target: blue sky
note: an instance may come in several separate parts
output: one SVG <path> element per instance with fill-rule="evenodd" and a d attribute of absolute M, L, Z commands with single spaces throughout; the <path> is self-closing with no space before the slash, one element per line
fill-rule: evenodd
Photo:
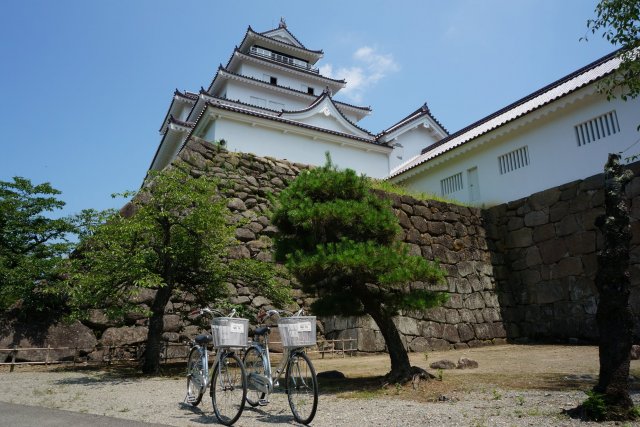
<path fill-rule="evenodd" d="M 75 213 L 85 208 L 119 207 L 123 201 L 111 199 L 110 194 L 139 188 L 160 140 L 158 130 L 176 88 L 196 91 L 209 85 L 219 63 L 226 63 L 234 46 L 240 43 L 249 24 L 256 32 L 275 28 L 283 15 L 291 32 L 309 49 L 324 49 L 325 56 L 317 65 L 334 77 L 347 79 L 349 86 L 335 96 L 339 100 L 373 107 L 373 113 L 359 124 L 376 134 L 427 102 L 433 115 L 452 133 L 614 50 L 598 36 L 590 36 L 588 42 L 578 40 L 587 34 L 586 20 L 592 17 L 597 0 L 432 0 L 410 1 L 245 1 L 237 2 L 140 0 L 95 2 L 83 0 L 25 1 L 5 2 L 0 20 L 0 89 L 5 101 L 0 104 L 1 153 L 0 158 L 0 181 L 23 175 L 36 183 L 47 181 L 63 192 L 61 198 L 67 202 L 65 213 Z"/>

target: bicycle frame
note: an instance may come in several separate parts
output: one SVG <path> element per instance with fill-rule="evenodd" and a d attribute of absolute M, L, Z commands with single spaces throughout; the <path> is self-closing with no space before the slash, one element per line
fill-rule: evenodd
<path fill-rule="evenodd" d="M 268 336 L 265 335 L 265 345 L 255 341 L 248 347 L 257 349 L 263 360 L 265 375 L 261 375 L 254 372 L 248 373 L 248 382 L 256 387 L 259 391 L 268 395 L 272 393 L 275 385 L 278 385 L 280 379 L 284 373 L 291 351 L 297 351 L 300 349 L 284 349 L 282 360 L 275 371 L 275 376 L 271 366 L 271 362 L 268 341 Z"/>

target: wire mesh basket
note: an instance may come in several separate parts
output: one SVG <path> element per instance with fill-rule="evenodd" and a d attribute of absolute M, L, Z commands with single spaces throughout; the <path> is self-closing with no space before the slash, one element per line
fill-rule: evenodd
<path fill-rule="evenodd" d="M 300 317 L 293 317 L 281 318 L 278 320 L 278 324 L 283 346 L 288 348 L 292 348 L 312 346 L 316 344 L 316 316 L 302 316 Z"/>
<path fill-rule="evenodd" d="M 239 318 L 219 317 L 212 319 L 211 323 L 213 339 L 214 348 L 233 347 L 248 347 L 248 319 Z"/>

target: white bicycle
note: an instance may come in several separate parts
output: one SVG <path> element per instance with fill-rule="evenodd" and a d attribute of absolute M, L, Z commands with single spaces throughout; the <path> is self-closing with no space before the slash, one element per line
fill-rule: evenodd
<path fill-rule="evenodd" d="M 295 420 L 303 424 L 309 424 L 313 419 L 316 413 L 318 401 L 318 385 L 315 370 L 309 358 L 304 351 L 304 347 L 316 345 L 316 316 L 301 316 L 302 310 L 291 317 L 280 317 L 280 312 L 270 309 L 260 321 L 272 316 L 279 316 L 278 325 L 285 350 L 282 361 L 273 373 L 269 350 L 269 338 L 270 328 L 266 325 L 255 330 L 254 340 L 246 351 L 243 359 L 248 377 L 248 392 L 245 400 L 252 406 L 265 405 L 269 403 L 268 397 L 274 390 L 274 386 L 279 385 L 279 380 L 285 372 L 285 390 L 291 410 Z"/>
<path fill-rule="evenodd" d="M 228 317 L 212 317 L 212 335 L 198 335 L 190 343 L 190 350 L 187 367 L 187 393 L 185 401 L 196 407 L 201 401 L 205 391 L 210 385 L 210 393 L 215 415 L 222 424 L 230 426 L 238 420 L 244 409 L 247 392 L 247 384 L 244 366 L 239 356 L 235 353 L 234 348 L 242 348 L 247 347 L 248 320 L 234 317 L 236 313 L 234 308 Z M 207 345 L 213 343 L 217 351 L 213 369 L 210 376 Z M 222 315 L 222 313 L 208 308 L 203 308 L 191 312 L 191 315 Z"/>

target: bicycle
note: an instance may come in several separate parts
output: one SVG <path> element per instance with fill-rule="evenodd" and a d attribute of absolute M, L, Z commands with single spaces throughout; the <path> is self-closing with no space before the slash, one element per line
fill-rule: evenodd
<path fill-rule="evenodd" d="M 298 311 L 293 317 L 280 317 L 280 312 L 276 310 L 269 310 L 259 322 L 263 321 L 272 316 L 279 316 L 278 324 L 284 347 L 283 359 L 273 374 L 269 350 L 269 339 L 270 329 L 267 325 L 256 329 L 253 340 L 246 351 L 243 360 L 248 379 L 248 389 L 246 399 L 251 406 L 263 406 L 269 403 L 268 397 L 274 390 L 274 386 L 278 386 L 280 378 L 285 370 L 285 392 L 295 420 L 303 424 L 309 424 L 315 416 L 318 402 L 318 385 L 315 370 L 303 347 L 315 345 L 316 341 L 316 323 L 315 316 L 301 316 L 303 310 Z"/>
<path fill-rule="evenodd" d="M 190 343 L 190 349 L 187 366 L 187 394 L 184 401 L 196 407 L 201 402 L 205 389 L 210 386 L 210 393 L 215 415 L 222 424 L 229 426 L 233 424 L 238 420 L 244 409 L 247 390 L 247 384 L 244 366 L 239 356 L 232 349 L 247 347 L 248 320 L 235 317 L 236 312 L 234 308 L 228 317 L 213 317 L 211 321 L 212 335 L 198 335 Z M 211 342 L 217 351 L 213 369 L 210 376 L 209 369 L 209 361 L 207 347 Z M 222 315 L 222 313 L 208 308 L 203 308 L 191 312 L 191 315 Z"/>

